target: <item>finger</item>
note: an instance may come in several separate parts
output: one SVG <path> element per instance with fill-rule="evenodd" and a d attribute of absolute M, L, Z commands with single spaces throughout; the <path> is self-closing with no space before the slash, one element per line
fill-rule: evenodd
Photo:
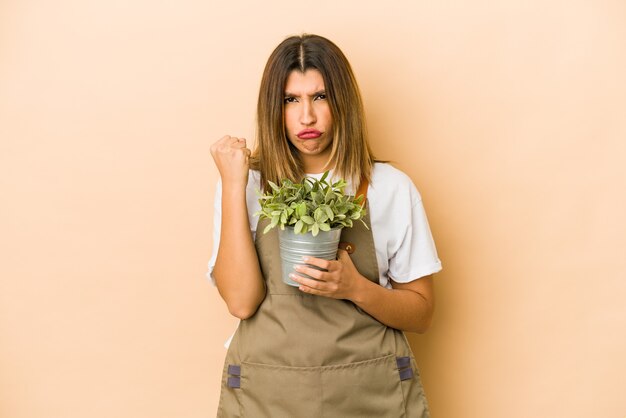
<path fill-rule="evenodd" d="M 318 258 L 309 256 L 305 256 L 304 258 L 303 256 L 303 262 L 307 264 L 313 265 L 326 270 L 330 270 L 329 269 L 331 265 L 331 262 L 328 260 Z"/>
<path fill-rule="evenodd" d="M 324 283 L 323 282 L 310 278 L 305 277 L 300 274 L 294 273 L 290 273 L 289 277 L 293 280 L 300 284 L 317 290 L 321 290 L 320 286 Z"/>
<path fill-rule="evenodd" d="M 327 292 L 324 288 L 325 284 L 316 280 L 303 277 L 292 273 L 290 276 L 290 278 L 300 284 L 299 290 L 310 294 L 321 295 L 323 296 L 327 294 Z"/>
<path fill-rule="evenodd" d="M 319 269 L 312 268 L 305 265 L 297 265 L 293 267 L 297 273 L 299 273 L 312 277 L 313 279 L 320 280 L 324 281 L 325 279 L 324 274 L 325 276 L 326 272 L 318 270 Z"/>
<path fill-rule="evenodd" d="M 305 293 L 313 295 L 321 296 L 325 296 L 327 295 L 323 292 L 317 289 L 304 285 L 300 285 L 298 289 L 302 292 Z"/>
<path fill-rule="evenodd" d="M 243 140 L 243 141 L 237 138 L 235 138 L 229 142 L 229 146 L 235 148 L 245 148 L 245 140 Z"/>
<path fill-rule="evenodd" d="M 348 264 L 353 264 L 352 260 L 348 252 L 349 251 L 347 251 L 343 249 L 339 249 L 337 255 L 337 257 L 338 261 L 343 262 L 350 263 Z"/>
<path fill-rule="evenodd" d="M 231 137 L 230 142 L 230 144 L 239 147 L 245 147 L 246 143 L 246 139 L 244 138 Z"/>

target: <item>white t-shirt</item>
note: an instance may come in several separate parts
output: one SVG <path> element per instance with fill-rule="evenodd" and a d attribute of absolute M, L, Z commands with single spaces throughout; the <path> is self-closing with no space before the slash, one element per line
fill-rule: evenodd
<path fill-rule="evenodd" d="M 386 163 L 374 163 L 372 179 L 368 189 L 368 208 L 379 270 L 379 284 L 391 289 L 390 278 L 399 283 L 405 283 L 441 271 L 441 263 L 438 257 L 420 195 L 410 178 L 401 171 Z M 260 172 L 251 170 L 246 191 L 247 208 L 252 235 L 255 236 L 258 218 L 253 216 L 260 208 L 257 191 L 260 190 Z M 213 252 L 208 265 L 207 278 L 215 283 L 211 275 L 215 264 L 219 245 L 221 222 L 221 180 L 216 186 L 214 208 Z M 345 192 L 351 194 L 355 192 L 348 185 Z M 323 174 L 315 174 L 309 176 L 320 178 Z"/>

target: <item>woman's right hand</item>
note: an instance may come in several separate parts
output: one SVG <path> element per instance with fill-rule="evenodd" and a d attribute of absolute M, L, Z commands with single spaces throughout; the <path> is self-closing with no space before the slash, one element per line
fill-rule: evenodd
<path fill-rule="evenodd" d="M 212 156 L 220 173 L 223 183 L 246 185 L 248 180 L 249 166 L 248 160 L 252 151 L 246 147 L 246 140 L 243 138 L 239 138 L 226 135 L 211 145 L 210 150 Z"/>
<path fill-rule="evenodd" d="M 213 274 L 219 293 L 226 303 L 230 312 L 239 319 L 246 319 L 254 315 L 265 296 L 265 286 L 251 232 L 248 210 L 246 202 L 250 150 L 246 146 L 246 139 L 226 136 L 211 145 L 210 151 L 220 173 L 222 182 L 220 240 Z"/>

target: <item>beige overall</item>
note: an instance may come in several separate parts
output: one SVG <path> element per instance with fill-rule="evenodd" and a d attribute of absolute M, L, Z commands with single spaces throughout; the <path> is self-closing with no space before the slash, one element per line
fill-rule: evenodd
<path fill-rule="evenodd" d="M 415 360 L 405 337 L 401 331 L 385 326 L 349 301 L 304 294 L 296 288 L 283 283 L 277 231 L 273 229 L 266 234 L 256 233 L 256 247 L 268 293 L 253 317 L 241 322 L 231 342 L 224 365 L 219 406 L 217 416 L 227 418 L 241 417 L 250 418 L 386 417 L 393 418 L 408 417 L 428 418 L 429 413 Z M 354 250 L 351 257 L 359 272 L 373 282 L 378 283 L 378 271 L 372 232 L 356 221 L 354 227 L 343 230 L 341 240 L 351 244 Z M 256 231 L 263 231 L 265 221 L 260 221 Z M 364 219 L 369 227 L 369 215 Z"/>

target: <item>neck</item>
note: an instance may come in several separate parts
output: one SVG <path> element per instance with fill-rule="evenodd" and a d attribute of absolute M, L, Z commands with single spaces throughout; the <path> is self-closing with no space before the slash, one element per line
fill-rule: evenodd
<path fill-rule="evenodd" d="M 332 167 L 329 160 L 329 156 L 324 154 L 308 156 L 301 156 L 304 172 L 308 174 L 317 174 L 322 173 L 331 169 Z"/>

